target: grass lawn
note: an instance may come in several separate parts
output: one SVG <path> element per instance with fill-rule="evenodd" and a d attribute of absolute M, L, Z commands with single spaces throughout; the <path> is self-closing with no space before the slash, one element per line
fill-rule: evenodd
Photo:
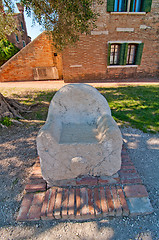
<path fill-rule="evenodd" d="M 107 88 L 102 88 L 98 89 L 106 98 L 108 102 L 112 112 L 112 115 L 117 122 L 125 125 L 129 125 L 133 127 L 137 128 L 143 131 L 144 132 L 158 132 L 159 130 L 159 86 L 127 86 L 129 87 Z"/>
<path fill-rule="evenodd" d="M 99 91 L 107 100 L 111 109 L 113 118 L 122 125 L 131 126 L 139 129 L 145 132 L 149 131 L 154 133 L 159 131 L 159 85 L 150 86 L 149 84 L 145 86 L 133 86 L 105 88 L 98 88 Z M 17 93 L 12 94 L 12 97 L 18 99 L 23 103 L 28 105 L 38 103 L 35 107 L 32 108 L 32 113 L 26 114 L 23 116 L 31 122 L 32 121 L 38 123 L 43 124 L 46 118 L 49 104 L 55 92 L 47 90 L 48 91 L 31 91 L 31 90 L 25 93 Z M 5 92 L 1 91 L 5 96 L 9 96 L 9 92 Z"/>

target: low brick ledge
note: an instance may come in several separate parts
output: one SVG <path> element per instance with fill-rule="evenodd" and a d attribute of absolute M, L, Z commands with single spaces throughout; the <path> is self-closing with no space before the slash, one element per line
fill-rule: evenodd
<path fill-rule="evenodd" d="M 141 179 L 129 157 L 124 145 L 121 152 L 122 162 L 121 169 L 118 173 L 111 177 L 82 177 L 64 182 L 62 186 L 47 187 L 46 181 L 42 178 L 39 159 L 37 159 L 28 183 L 25 188 L 25 194 L 18 214 L 17 221 L 31 221 L 51 219 L 88 219 L 111 216 L 120 216 L 143 215 L 152 213 L 153 209 L 148 196 L 148 193 L 145 187 L 142 183 Z"/>

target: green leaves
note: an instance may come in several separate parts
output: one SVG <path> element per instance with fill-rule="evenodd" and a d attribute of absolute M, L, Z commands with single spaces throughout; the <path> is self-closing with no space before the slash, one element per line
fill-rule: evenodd
<path fill-rule="evenodd" d="M 26 8 L 29 15 L 32 11 L 32 15 L 37 22 L 52 36 L 53 41 L 55 44 L 56 48 L 61 49 L 65 47 L 70 44 L 74 44 L 79 38 L 80 34 L 84 33 L 88 34 L 95 26 L 95 22 L 97 19 L 98 14 L 93 10 L 92 6 L 93 0 L 46 0 L 48 1 L 40 0 L 20 0 Z M 101 1 L 96 1 L 100 4 L 102 4 Z"/>
<path fill-rule="evenodd" d="M 1 40 L 0 43 L 0 65 L 2 65 L 4 63 L 19 51 L 20 50 L 7 40 Z"/>
<path fill-rule="evenodd" d="M 12 14 L 10 13 L 7 14 L 0 12 L 0 40 L 2 39 L 6 39 L 7 34 L 8 35 L 12 35 L 10 34 L 17 31 L 16 26 L 16 24 Z"/>
<path fill-rule="evenodd" d="M 96 27 L 95 23 L 99 14 L 93 10 L 93 4 L 94 0 L 20 0 L 21 4 L 25 7 L 28 15 L 33 17 L 33 22 L 37 21 L 41 25 L 43 29 L 47 31 L 52 38 L 56 48 L 62 49 L 68 45 L 73 44 L 79 39 L 79 35 L 84 33 L 88 34 Z M 0 39 L 4 39 L 8 35 L 9 35 L 16 30 L 15 22 L 11 14 L 10 15 L 6 14 L 4 18 L 0 9 Z M 12 9 L 12 0 L 4 0 L 3 3 L 5 5 L 5 9 L 8 9 L 10 13 Z M 101 4 L 104 2 L 100 0 L 96 0 L 97 4 Z M 0 0 L 0 4 L 3 2 Z"/>
<path fill-rule="evenodd" d="M 10 34 L 17 31 L 17 29 L 16 22 L 13 16 L 14 6 L 12 2 L 12 0 L 3 0 L 5 1 L 0 0 L 0 40 L 5 39 L 7 39 L 7 35 L 12 35 Z"/>
<path fill-rule="evenodd" d="M 10 119 L 11 118 L 5 117 L 0 121 L 0 124 L 1 122 L 3 126 L 4 125 L 8 127 L 12 125 L 12 123 Z"/>

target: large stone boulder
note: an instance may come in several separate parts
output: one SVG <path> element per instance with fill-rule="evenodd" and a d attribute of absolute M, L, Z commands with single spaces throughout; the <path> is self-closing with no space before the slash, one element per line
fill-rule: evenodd
<path fill-rule="evenodd" d="M 37 139 L 37 148 L 40 159 L 42 174 L 44 178 L 50 186 L 53 185 L 55 180 L 63 180 L 75 178 L 82 175 L 103 176 L 110 176 L 116 173 L 121 168 L 121 158 L 122 138 L 121 133 L 116 123 L 112 117 L 109 106 L 105 98 L 94 88 L 86 84 L 70 84 L 61 88 L 55 95 L 51 101 L 46 122 L 39 132 Z"/>

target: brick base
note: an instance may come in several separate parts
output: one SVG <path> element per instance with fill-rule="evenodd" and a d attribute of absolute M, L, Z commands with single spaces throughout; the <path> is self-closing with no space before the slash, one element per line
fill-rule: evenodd
<path fill-rule="evenodd" d="M 135 168 L 128 155 L 124 146 L 123 145 L 122 154 L 122 162 L 121 169 L 118 173 L 111 177 L 91 177 L 89 176 L 62 182 L 60 187 L 60 185 L 48 188 L 44 179 L 42 178 L 39 160 L 37 160 L 33 168 L 33 171 L 28 183 L 25 188 L 25 194 L 18 214 L 17 221 L 27 221 L 45 219 L 89 219 L 98 217 L 115 216 L 122 216 L 146 214 L 152 213 L 153 211 L 146 189 L 141 180 Z"/>

